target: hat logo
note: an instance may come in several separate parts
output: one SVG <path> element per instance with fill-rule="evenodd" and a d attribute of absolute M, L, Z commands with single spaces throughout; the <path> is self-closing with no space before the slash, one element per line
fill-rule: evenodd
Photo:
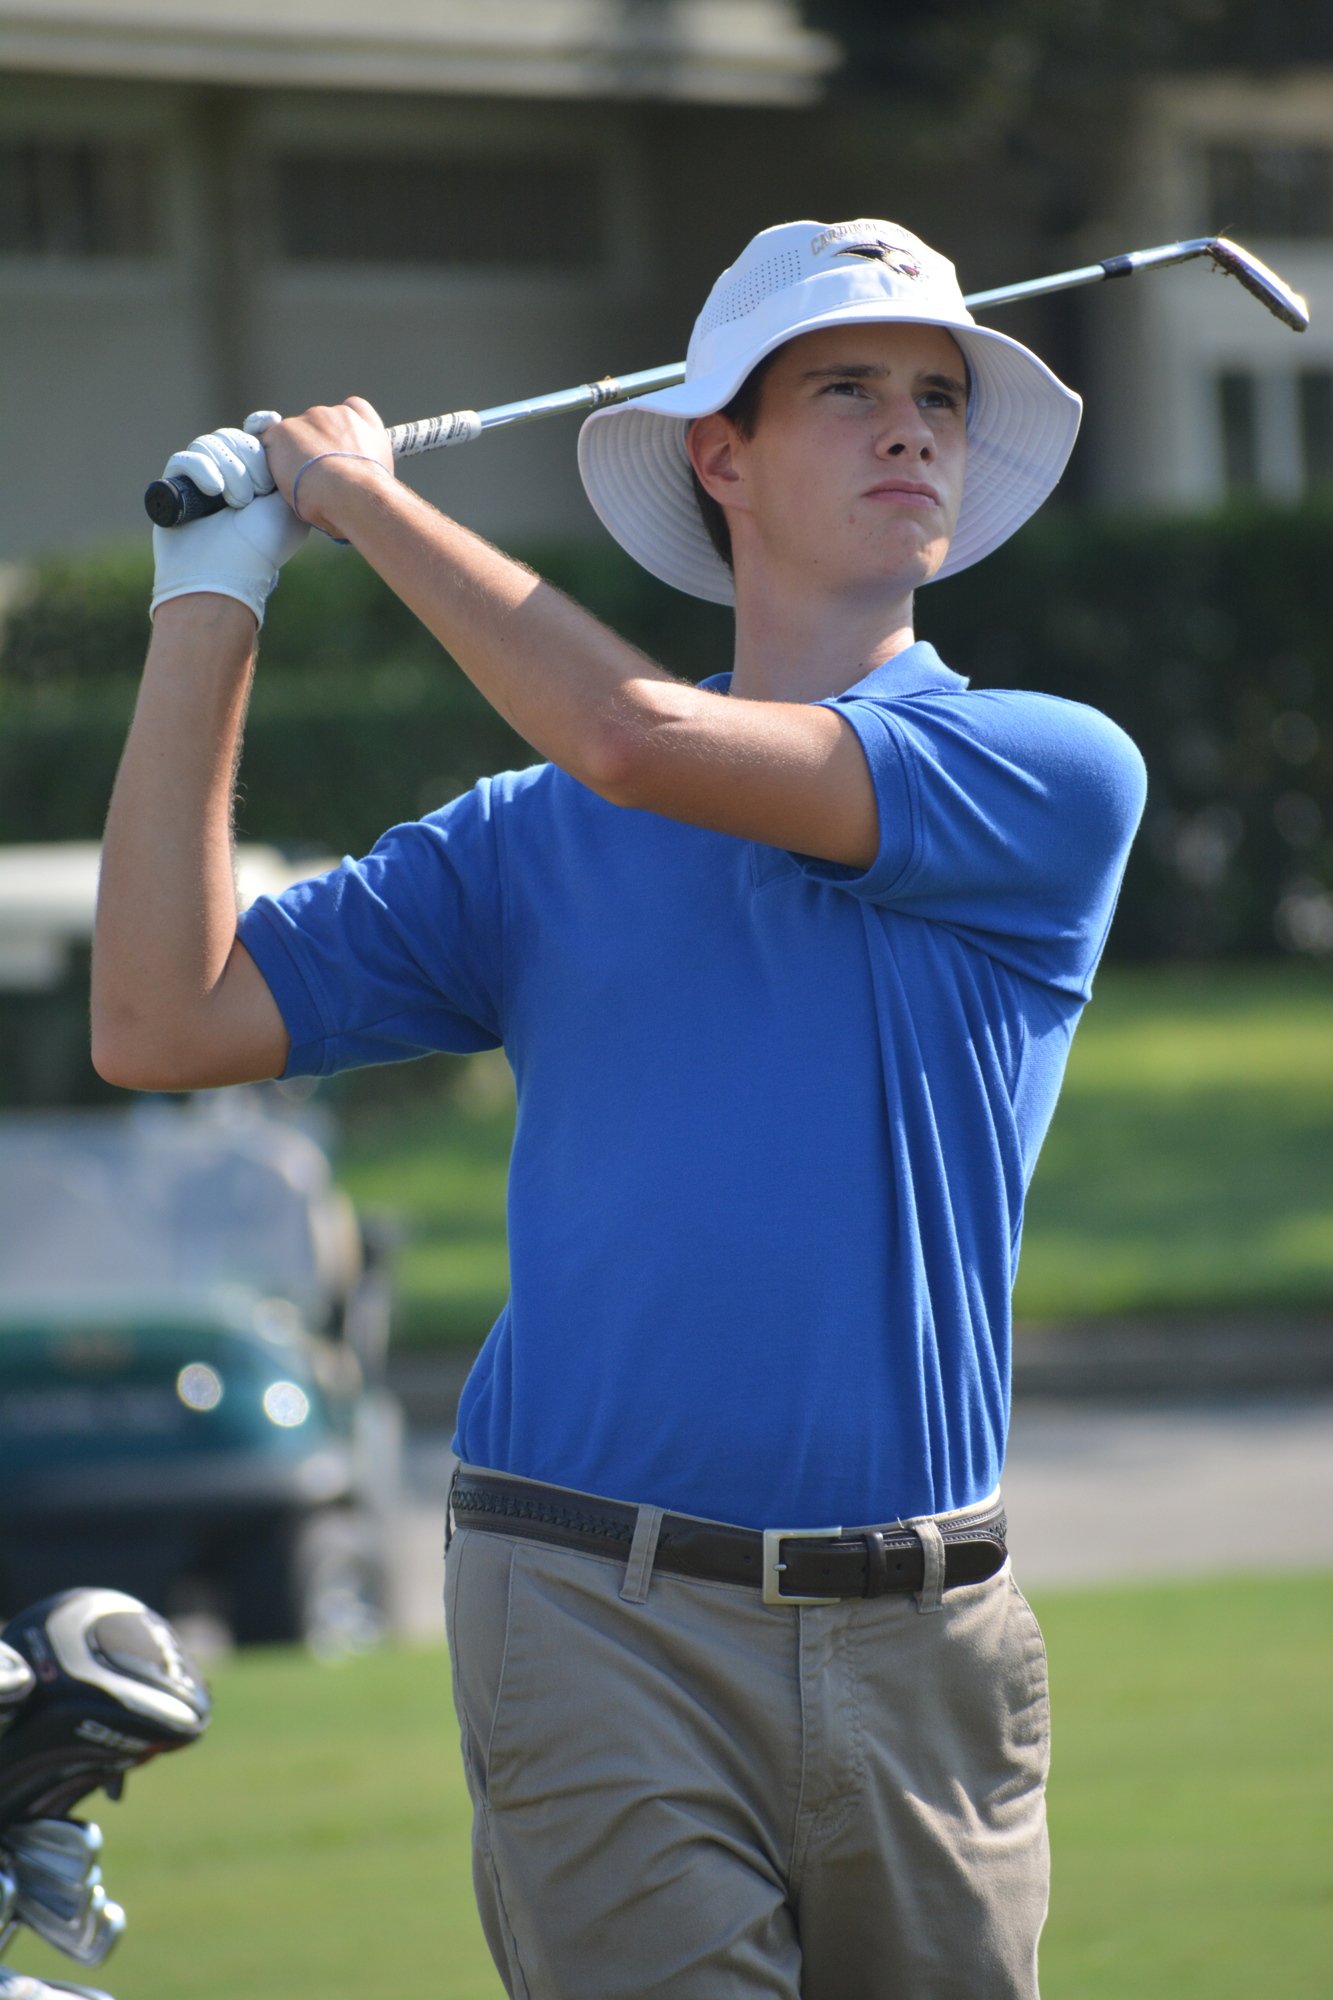
<path fill-rule="evenodd" d="M 894 274 L 910 280 L 919 280 L 922 275 L 921 266 L 906 250 L 883 239 L 875 239 L 867 242 L 847 245 L 834 252 L 837 257 L 850 256 L 883 263 Z"/>

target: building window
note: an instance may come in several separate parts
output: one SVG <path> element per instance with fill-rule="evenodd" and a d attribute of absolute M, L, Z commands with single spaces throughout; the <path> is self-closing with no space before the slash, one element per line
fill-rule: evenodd
<path fill-rule="evenodd" d="M 1251 237 L 1321 238 L 1333 235 L 1333 148 L 1318 146 L 1250 145 L 1217 145 L 1207 149 L 1207 164 L 1210 228 L 1244 239 Z"/>
<path fill-rule="evenodd" d="M 1333 484 L 1333 371 L 1307 371 L 1299 376 L 1299 417 L 1303 456 L 1305 486 L 1309 488 Z"/>
<path fill-rule="evenodd" d="M 1225 485 L 1229 493 L 1255 490 L 1259 482 L 1259 445 L 1257 411 L 1257 384 L 1253 374 L 1242 372 L 1225 372 L 1218 379 L 1218 400 Z"/>
<path fill-rule="evenodd" d="M 279 160 L 276 166 L 278 234 L 282 253 L 297 261 L 551 270 L 585 269 L 603 260 L 605 229 L 600 172 L 594 163 L 565 157 L 512 159 L 416 157 L 363 158 L 298 156 Z"/>
<path fill-rule="evenodd" d="M 148 255 L 158 248 L 155 158 L 147 151 L 122 145 L 33 140 L 0 145 L 0 256 L 87 258 Z"/>
<path fill-rule="evenodd" d="M 1290 501 L 1311 490 L 1333 486 L 1333 369 L 1325 368 L 1296 373 L 1278 372 L 1261 376 L 1242 370 L 1222 372 L 1216 379 L 1217 410 L 1224 484 L 1230 494 L 1264 490 L 1276 499 Z"/>

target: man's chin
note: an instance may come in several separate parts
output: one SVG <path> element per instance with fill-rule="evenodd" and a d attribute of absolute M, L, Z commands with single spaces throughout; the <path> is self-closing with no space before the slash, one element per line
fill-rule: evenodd
<path fill-rule="evenodd" d="M 940 535 L 931 539 L 919 553 L 918 560 L 920 572 L 918 579 L 920 583 L 927 583 L 936 576 L 946 560 L 951 543 L 949 536 Z"/>
<path fill-rule="evenodd" d="M 789 586 L 803 577 L 819 596 L 831 590 L 836 595 L 850 589 L 855 596 L 868 587 L 878 595 L 890 591 L 906 596 L 936 575 L 949 554 L 950 537 L 922 523 L 902 520 L 894 524 L 892 532 L 850 545 L 825 538 L 822 543 L 812 536 L 805 544 L 780 544 L 753 566 L 760 581 L 766 569 L 781 575 Z M 738 549 L 737 576 L 751 567 Z"/>
<path fill-rule="evenodd" d="M 901 544 L 883 551 L 878 569 L 878 578 L 884 585 L 910 592 L 933 579 L 945 562 L 951 541 L 945 535 L 923 536 L 905 546 Z"/>

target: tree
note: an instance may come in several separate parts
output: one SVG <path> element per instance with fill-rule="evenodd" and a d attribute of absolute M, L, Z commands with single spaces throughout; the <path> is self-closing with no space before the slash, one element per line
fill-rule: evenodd
<path fill-rule="evenodd" d="M 1068 234 L 1095 214 L 1132 97 L 1147 79 L 1165 73 L 1214 68 L 1265 71 L 1333 61 L 1333 0 L 806 0 L 806 19 L 837 37 L 847 57 L 831 88 L 866 133 L 886 134 L 918 166 L 998 176 L 990 197 L 1002 208 L 1023 210 L 1035 235 Z"/>

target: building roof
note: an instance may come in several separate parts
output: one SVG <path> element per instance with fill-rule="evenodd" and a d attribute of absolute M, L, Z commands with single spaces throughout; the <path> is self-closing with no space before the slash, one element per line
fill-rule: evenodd
<path fill-rule="evenodd" d="M 809 102 L 841 55 L 833 40 L 803 27 L 794 0 L 379 0 L 371 7 L 363 0 L 0 0 L 0 69 L 258 86 L 580 97 L 639 97 L 702 102 L 785 105 Z"/>

